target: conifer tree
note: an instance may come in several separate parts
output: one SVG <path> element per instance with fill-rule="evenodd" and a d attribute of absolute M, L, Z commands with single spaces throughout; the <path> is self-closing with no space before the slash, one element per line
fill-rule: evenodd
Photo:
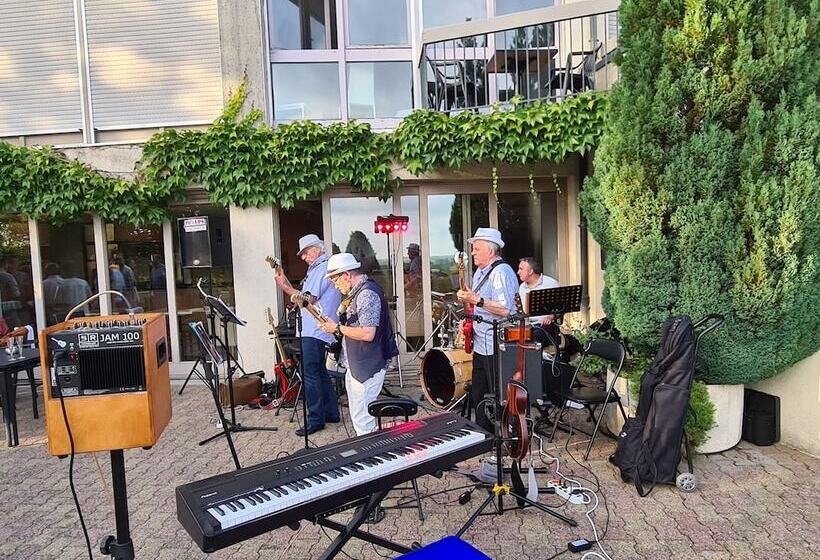
<path fill-rule="evenodd" d="M 606 251 L 604 306 L 610 318 L 637 349 L 654 354 L 663 320 L 680 312 L 697 319 L 712 312 L 726 316 L 726 325 L 705 339 L 701 354 L 707 363 L 707 381 L 719 383 L 750 383 L 774 375 L 820 348 L 820 105 L 817 98 L 820 81 L 820 0 L 622 0 L 620 7 L 621 78 L 610 94 L 607 129 L 594 158 L 594 175 L 587 180 L 580 200 L 591 231 Z"/>

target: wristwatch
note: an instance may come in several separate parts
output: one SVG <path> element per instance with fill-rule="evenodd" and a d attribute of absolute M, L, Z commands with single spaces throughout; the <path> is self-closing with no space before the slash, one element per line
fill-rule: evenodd
<path fill-rule="evenodd" d="M 483 308 L 485 301 L 483 297 L 482 296 L 476 304 L 477 307 L 481 307 Z"/>
<path fill-rule="evenodd" d="M 334 334 L 337 338 L 342 338 L 341 325 L 342 324 L 337 324 L 335 329 Z"/>

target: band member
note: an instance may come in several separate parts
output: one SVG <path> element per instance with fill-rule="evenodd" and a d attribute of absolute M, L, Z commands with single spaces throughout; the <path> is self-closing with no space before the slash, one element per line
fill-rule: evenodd
<path fill-rule="evenodd" d="M 473 276 L 471 289 L 465 291 L 459 290 L 456 295 L 461 301 L 475 305 L 474 313 L 485 320 L 473 323 L 473 360 L 472 383 L 470 391 L 471 406 L 475 409 L 476 422 L 483 428 L 493 432 L 492 422 L 487 418 L 484 406 L 480 404 L 486 394 L 494 391 L 495 386 L 492 375 L 496 370 L 494 362 L 492 323 L 493 319 L 503 319 L 509 316 L 515 308 L 514 300 L 518 285 L 514 270 L 500 258 L 499 253 L 504 244 L 499 231 L 493 228 L 478 228 L 474 236 L 468 240 L 471 244 L 471 254 L 477 270 Z"/>
<path fill-rule="evenodd" d="M 302 331 L 301 347 L 303 354 L 304 385 L 308 416 L 305 427 L 297 430 L 296 434 L 303 437 L 306 428 L 309 435 L 324 428 L 326 423 L 336 423 L 340 421 L 340 413 L 334 388 L 325 366 L 327 345 L 335 341 L 331 333 L 323 332 L 319 327 L 317 320 L 305 309 L 301 309 Z M 310 293 L 310 303 L 319 304 L 325 315 L 336 321 L 341 296 L 326 276 L 328 265 L 328 257 L 325 253 L 324 243 L 316 234 L 309 234 L 299 239 L 298 255 L 308 266 L 307 274 L 302 284 L 302 293 Z M 297 292 L 285 276 L 281 268 L 276 268 L 275 279 L 277 284 L 289 297 Z"/>
<path fill-rule="evenodd" d="M 358 436 L 376 430 L 376 419 L 368 413 L 368 406 L 380 395 L 387 367 L 391 359 L 398 354 L 385 296 L 380 286 L 361 272 L 361 265 L 351 253 L 339 253 L 329 258 L 327 275 L 348 303 L 341 325 L 331 320 L 321 324 L 322 331 L 342 337 L 343 357 L 347 363 L 346 384 L 351 420 Z"/>
<path fill-rule="evenodd" d="M 543 289 L 559 287 L 558 281 L 553 278 L 542 273 L 541 267 L 533 257 L 520 258 L 517 273 L 521 283 L 518 289 L 524 311 L 529 312 L 529 292 Z M 533 328 L 533 338 L 541 344 L 543 348 L 560 345 L 560 332 L 555 315 L 530 316 L 527 321 Z"/>

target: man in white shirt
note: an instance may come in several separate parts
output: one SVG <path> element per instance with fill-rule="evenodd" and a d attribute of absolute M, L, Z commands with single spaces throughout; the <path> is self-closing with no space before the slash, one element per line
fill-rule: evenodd
<path fill-rule="evenodd" d="M 522 283 L 519 287 L 519 293 L 524 311 L 529 313 L 529 292 L 543 289 L 560 287 L 558 281 L 542 273 L 540 265 L 533 257 L 525 257 L 520 259 L 517 274 Z M 559 346 L 560 331 L 554 315 L 529 316 L 528 321 L 533 328 L 533 336 L 536 341 L 541 343 L 544 348 L 552 345 Z"/>

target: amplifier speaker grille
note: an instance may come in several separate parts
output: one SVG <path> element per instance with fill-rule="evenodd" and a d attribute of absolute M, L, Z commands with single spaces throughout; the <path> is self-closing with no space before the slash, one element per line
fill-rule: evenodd
<path fill-rule="evenodd" d="M 78 358 L 81 375 L 81 383 L 84 391 L 93 390 L 113 390 L 126 388 L 135 389 L 144 389 L 146 384 L 143 348 L 139 346 L 130 347 L 91 349 L 81 351 Z"/>

